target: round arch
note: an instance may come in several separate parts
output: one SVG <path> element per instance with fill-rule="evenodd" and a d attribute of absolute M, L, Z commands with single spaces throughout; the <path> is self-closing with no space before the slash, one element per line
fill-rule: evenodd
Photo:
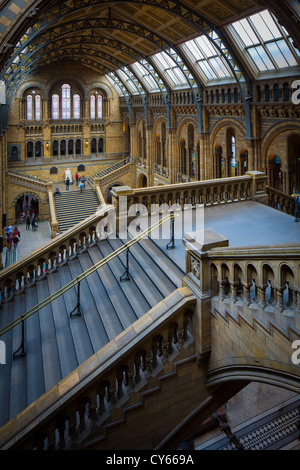
<path fill-rule="evenodd" d="M 143 188 L 148 186 L 148 184 L 147 175 L 145 173 L 141 172 L 138 177 L 137 180 L 137 188 Z"/>

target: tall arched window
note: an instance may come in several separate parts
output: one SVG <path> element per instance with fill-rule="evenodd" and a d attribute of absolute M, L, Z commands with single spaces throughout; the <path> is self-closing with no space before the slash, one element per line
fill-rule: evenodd
<path fill-rule="evenodd" d="M 103 110 L 102 105 L 103 107 L 102 95 L 98 95 L 97 102 L 97 115 L 98 119 L 102 119 L 103 115 Z"/>
<path fill-rule="evenodd" d="M 90 98 L 90 118 L 93 119 L 102 119 L 103 117 L 103 98 L 101 94 L 100 95 L 98 91 L 96 91 L 94 95 L 93 93 Z"/>
<path fill-rule="evenodd" d="M 73 97 L 73 118 L 75 119 L 79 119 L 80 117 L 80 96 L 78 94 L 74 94 Z"/>
<path fill-rule="evenodd" d="M 52 97 L 52 119 L 59 119 L 59 95 L 57 94 L 53 94 Z"/>
<path fill-rule="evenodd" d="M 41 99 L 40 95 L 36 95 L 35 98 L 35 120 L 37 120 L 37 121 L 41 119 Z"/>
<path fill-rule="evenodd" d="M 32 120 L 33 118 L 33 104 L 32 95 L 28 95 L 26 99 L 27 108 L 26 106 L 27 114 L 27 120 Z"/>
<path fill-rule="evenodd" d="M 237 176 L 237 170 L 236 153 L 236 142 L 235 137 L 233 134 L 231 137 L 231 176 Z"/>
<path fill-rule="evenodd" d="M 91 119 L 95 119 L 96 115 L 96 102 L 95 95 L 91 95 L 90 100 L 90 117 Z"/>
<path fill-rule="evenodd" d="M 62 87 L 62 119 L 70 119 L 71 117 L 71 89 L 70 85 L 66 84 L 65 83 Z"/>

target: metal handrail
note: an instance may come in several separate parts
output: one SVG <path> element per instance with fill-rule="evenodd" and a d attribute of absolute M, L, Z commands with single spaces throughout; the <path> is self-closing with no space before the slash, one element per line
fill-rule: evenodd
<path fill-rule="evenodd" d="M 104 265 L 139 241 L 141 239 L 162 225 L 169 220 L 173 219 L 177 216 L 172 211 L 171 214 L 164 217 L 160 220 L 152 225 L 135 237 L 113 252 L 79 275 L 63 287 L 23 314 L 8 324 L 0 330 L 0 337 L 21 323 L 23 324 L 24 321 L 32 315 L 59 297 L 73 287 L 74 287 L 91 274 Z"/>

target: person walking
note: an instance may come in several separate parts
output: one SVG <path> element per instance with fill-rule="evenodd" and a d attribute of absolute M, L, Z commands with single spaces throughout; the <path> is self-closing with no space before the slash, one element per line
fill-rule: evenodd
<path fill-rule="evenodd" d="M 7 238 L 7 247 L 10 254 L 12 246 L 13 242 L 13 239 L 12 232 L 10 232 Z"/>
<path fill-rule="evenodd" d="M 31 219 L 29 211 L 27 211 L 26 216 L 26 230 L 29 230 L 30 229 Z"/>
<path fill-rule="evenodd" d="M 20 233 L 17 226 L 16 225 L 14 229 L 13 236 L 14 249 L 16 252 L 18 244 L 20 240 Z"/>
<path fill-rule="evenodd" d="M 66 179 L 66 190 L 70 190 L 69 189 L 70 180 L 68 176 Z"/>
<path fill-rule="evenodd" d="M 80 186 L 80 190 L 82 194 L 84 188 L 84 184 L 81 180 Z"/>
<path fill-rule="evenodd" d="M 77 171 L 75 175 L 76 185 L 78 185 L 79 176 Z"/>
<path fill-rule="evenodd" d="M 36 231 L 36 219 L 33 217 L 31 223 L 33 232 L 34 231 Z"/>

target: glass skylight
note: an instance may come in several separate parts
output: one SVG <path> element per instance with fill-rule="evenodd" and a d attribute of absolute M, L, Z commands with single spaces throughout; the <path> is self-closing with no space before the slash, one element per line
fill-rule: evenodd
<path fill-rule="evenodd" d="M 169 55 L 164 52 L 161 52 L 156 54 L 151 57 L 154 63 L 164 76 L 166 80 L 170 85 L 171 88 L 183 86 L 187 86 L 188 84 L 185 76 L 178 65 L 176 63 Z"/>
<path fill-rule="evenodd" d="M 247 52 L 260 72 L 271 70 L 275 70 L 295 66 L 299 64 L 299 56 L 293 46 L 287 31 L 279 25 L 278 20 L 268 11 L 266 10 L 234 23 L 233 22 L 232 26 L 241 39 Z"/>
<path fill-rule="evenodd" d="M 232 74 L 226 62 L 212 42 L 205 36 L 201 36 L 197 38 L 189 41 L 180 46 L 189 58 L 193 64 L 193 65 L 205 83 L 210 80 L 220 80 L 228 77 L 232 77 Z"/>
<path fill-rule="evenodd" d="M 144 86 L 149 92 L 153 92 L 158 90 L 158 87 L 156 82 L 152 76 L 141 63 L 137 62 L 131 65 L 132 68 L 141 81 Z"/>
<path fill-rule="evenodd" d="M 116 72 L 120 79 L 132 94 L 137 94 L 139 93 L 133 82 L 123 70 L 119 69 Z"/>

